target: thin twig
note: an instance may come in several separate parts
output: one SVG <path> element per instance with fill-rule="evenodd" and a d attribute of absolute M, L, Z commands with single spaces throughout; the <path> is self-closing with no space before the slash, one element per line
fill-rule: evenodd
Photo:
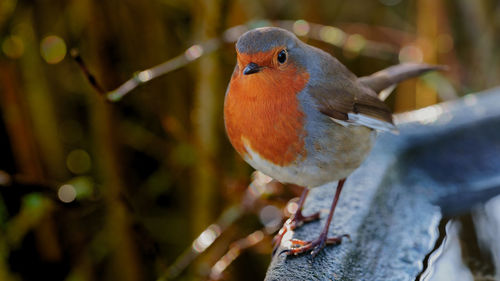
<path fill-rule="evenodd" d="M 221 215 L 218 220 L 203 231 L 193 242 L 190 247 L 186 249 L 164 273 L 157 281 L 171 280 L 174 279 L 187 267 L 191 264 L 193 260 L 197 257 L 213 244 L 218 237 L 231 225 L 245 213 L 238 203 L 237 205 L 227 208 Z"/>
<path fill-rule="evenodd" d="M 244 250 L 254 246 L 263 241 L 265 236 L 269 234 L 263 230 L 257 230 L 246 237 L 235 242 L 229 247 L 229 249 L 223 257 L 218 260 L 212 268 L 209 276 L 210 280 L 219 280 L 223 277 L 223 273 L 228 266 L 235 260 L 236 260 L 243 251 Z"/>
<path fill-rule="evenodd" d="M 98 82 L 88 69 L 79 52 L 77 49 L 71 49 L 70 53 L 72 57 L 77 63 L 81 69 L 88 81 L 91 85 L 99 94 L 104 95 L 105 95 L 105 92 Z"/>
<path fill-rule="evenodd" d="M 212 39 L 201 44 L 194 45 L 189 48 L 182 54 L 172 59 L 146 70 L 140 71 L 135 73 L 132 78 L 127 81 L 116 89 L 107 93 L 106 96 L 110 101 L 118 101 L 125 95 L 140 85 L 160 76 L 180 68 L 198 59 L 203 55 L 209 54 L 217 50 L 220 44 L 220 39 Z"/>
<path fill-rule="evenodd" d="M 239 219 L 250 211 L 254 206 L 256 201 L 264 195 L 272 192 L 272 186 L 268 185 L 272 180 L 271 178 L 259 172 L 255 172 L 253 176 L 253 181 L 248 187 L 242 200 L 239 204 L 234 205 L 225 209 L 216 222 L 212 224 L 203 231 L 179 257 L 175 260 L 173 264 L 169 266 L 157 281 L 173 280 L 179 276 L 194 260 L 196 258 L 210 247 L 222 234 L 227 229 Z"/>
<path fill-rule="evenodd" d="M 296 21 L 276 21 L 272 22 L 266 21 L 251 22 L 246 25 L 240 25 L 227 29 L 220 38 L 215 38 L 202 43 L 193 45 L 181 54 L 165 62 L 151 68 L 134 73 L 132 77 L 117 88 L 110 91 L 105 91 L 90 72 L 76 49 L 72 50 L 71 54 L 82 70 L 87 79 L 94 89 L 109 100 L 114 102 L 118 101 L 131 91 L 140 85 L 160 76 L 164 75 L 170 72 L 183 67 L 205 55 L 216 51 L 220 46 L 222 42 L 227 43 L 233 43 L 245 32 L 251 28 L 272 25 L 282 27 L 290 30 L 299 36 L 309 38 L 320 41 L 357 54 L 383 59 L 387 59 L 397 54 L 399 50 L 398 46 L 391 45 L 368 40 L 359 34 L 348 34 L 335 27 L 312 23 L 302 20 Z"/>

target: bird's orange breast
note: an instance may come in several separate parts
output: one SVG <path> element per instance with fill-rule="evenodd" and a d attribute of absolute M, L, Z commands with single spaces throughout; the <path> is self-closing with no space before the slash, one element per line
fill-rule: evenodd
<path fill-rule="evenodd" d="M 236 69 L 231 79 L 224 105 L 225 124 L 228 136 L 232 144 L 241 155 L 251 157 L 246 149 L 245 145 L 250 147 L 252 151 L 257 153 L 263 158 L 277 165 L 284 166 L 301 157 L 305 157 L 304 138 L 307 134 L 304 127 L 305 116 L 297 96 L 300 91 L 304 89 L 309 79 L 308 73 L 300 70 L 290 64 L 286 69 L 279 70 L 270 68 L 264 68 L 259 73 L 248 75 L 243 75 L 240 70 Z"/>

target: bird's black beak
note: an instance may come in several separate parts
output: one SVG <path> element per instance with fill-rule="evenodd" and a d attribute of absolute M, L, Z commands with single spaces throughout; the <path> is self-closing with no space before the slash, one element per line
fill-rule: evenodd
<path fill-rule="evenodd" d="M 255 63 L 251 62 L 244 68 L 243 73 L 244 75 L 248 75 L 256 73 L 260 71 L 261 67 Z"/>

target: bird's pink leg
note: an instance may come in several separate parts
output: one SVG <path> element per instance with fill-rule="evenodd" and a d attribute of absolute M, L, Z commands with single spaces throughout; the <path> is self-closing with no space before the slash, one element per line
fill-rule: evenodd
<path fill-rule="evenodd" d="M 310 190 L 306 187 L 303 191 L 299 200 L 298 205 L 297 211 L 286 221 L 278 233 L 273 239 L 274 248 L 273 255 L 277 249 L 280 245 L 283 237 L 287 231 L 295 229 L 303 224 L 303 223 L 318 220 L 321 213 L 317 212 L 309 216 L 305 216 L 302 214 L 303 206 L 309 191 Z"/>
<path fill-rule="evenodd" d="M 296 255 L 311 251 L 311 254 L 314 256 L 318 254 L 325 245 L 330 244 L 336 245 L 341 243 L 344 236 L 349 238 L 349 234 L 345 234 L 338 236 L 328 238 L 328 232 L 331 221 L 339 198 L 345 179 L 339 181 L 334 199 L 331 206 L 327 221 L 323 229 L 318 238 L 312 241 L 304 241 L 295 239 L 291 240 L 292 244 L 292 248 L 282 251 L 288 255 Z"/>
<path fill-rule="evenodd" d="M 304 188 L 298 203 L 298 207 L 297 210 L 293 216 L 287 220 L 288 225 L 289 225 L 292 230 L 300 226 L 305 222 L 309 222 L 311 221 L 318 220 L 320 214 L 321 213 L 317 212 L 309 216 L 304 216 L 302 212 L 304 203 L 309 192 L 309 188 Z"/>

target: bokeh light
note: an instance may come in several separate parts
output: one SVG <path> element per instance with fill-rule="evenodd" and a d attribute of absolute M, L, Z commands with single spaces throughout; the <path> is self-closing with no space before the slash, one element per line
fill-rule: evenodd
<path fill-rule="evenodd" d="M 13 35 L 6 38 L 3 42 L 1 47 L 4 54 L 8 57 L 12 59 L 16 59 L 21 57 L 24 53 L 24 44 L 21 38 L 17 36 Z"/>
<path fill-rule="evenodd" d="M 58 63 L 63 60 L 66 54 L 67 50 L 65 42 L 60 37 L 53 35 L 45 37 L 41 42 L 40 47 L 41 56 L 46 62 L 50 64 L 54 64 Z"/>
<path fill-rule="evenodd" d="M 75 187 L 69 184 L 65 184 L 60 187 L 57 194 L 58 194 L 58 198 L 63 202 L 65 203 L 69 203 L 75 200 L 76 198 L 77 193 Z"/>
<path fill-rule="evenodd" d="M 204 51 L 202 46 L 198 45 L 194 45 L 192 46 L 186 50 L 185 55 L 187 59 L 191 61 L 196 59 L 203 55 L 203 53 Z"/>
<path fill-rule="evenodd" d="M 362 35 L 358 34 L 351 34 L 347 39 L 345 43 L 345 49 L 352 52 L 357 53 L 359 53 L 366 45 L 366 40 Z"/>
<path fill-rule="evenodd" d="M 341 46 L 345 43 L 346 36 L 344 32 L 338 28 L 329 26 L 325 26 L 320 29 L 320 34 L 319 34 L 321 39 L 326 42 L 332 44 L 336 46 Z"/>
<path fill-rule="evenodd" d="M 66 182 L 66 184 L 73 186 L 76 192 L 76 198 L 79 199 L 86 199 L 91 198 L 96 199 L 100 195 L 96 189 L 95 191 L 95 184 L 93 179 L 89 176 L 77 176 Z"/>
<path fill-rule="evenodd" d="M 238 25 L 234 27 L 232 27 L 223 32 L 223 40 L 226 42 L 234 42 L 238 40 L 239 36 L 248 30 L 247 27 L 246 27 L 242 25 Z"/>
<path fill-rule="evenodd" d="M 6 185 L 10 184 L 11 178 L 9 174 L 4 171 L 0 170 L 0 185 Z"/>
<path fill-rule="evenodd" d="M 272 232 L 280 227 L 280 226 L 282 219 L 282 213 L 277 207 L 272 205 L 268 205 L 261 209 L 259 213 L 259 217 L 261 222 L 265 227 L 268 232 Z"/>
<path fill-rule="evenodd" d="M 144 70 L 146 71 L 142 71 L 137 74 L 137 78 L 138 78 L 140 82 L 146 82 L 152 79 L 153 75 L 151 70 Z"/>
<path fill-rule="evenodd" d="M 269 185 L 268 185 L 272 180 L 272 178 L 259 171 L 257 171 L 253 173 L 253 180 L 251 184 L 249 186 L 249 191 L 255 198 L 262 196 L 262 195 L 270 192 Z"/>
<path fill-rule="evenodd" d="M 399 53 L 399 58 L 400 62 L 404 63 L 409 62 L 422 62 L 423 60 L 423 54 L 422 50 L 418 47 L 414 45 L 407 45 L 402 48 Z"/>
<path fill-rule="evenodd" d="M 298 198 L 293 198 L 295 199 L 290 200 L 287 204 L 285 208 L 285 213 L 288 215 L 292 215 L 296 213 L 298 209 Z"/>
<path fill-rule="evenodd" d="M 91 159 L 88 153 L 84 150 L 80 149 L 78 149 L 71 151 L 68 155 L 66 161 L 67 167 L 72 173 L 77 174 L 81 174 L 85 173 L 90 170 L 91 166 Z"/>
<path fill-rule="evenodd" d="M 221 230 L 219 226 L 214 224 L 215 225 L 210 225 L 207 229 L 203 231 L 193 243 L 192 247 L 194 251 L 198 252 L 202 252 L 211 245 L 220 234 Z"/>
<path fill-rule="evenodd" d="M 308 23 L 304 20 L 297 20 L 293 25 L 293 30 L 296 35 L 300 36 L 304 36 L 308 34 L 310 30 L 310 27 Z"/>

